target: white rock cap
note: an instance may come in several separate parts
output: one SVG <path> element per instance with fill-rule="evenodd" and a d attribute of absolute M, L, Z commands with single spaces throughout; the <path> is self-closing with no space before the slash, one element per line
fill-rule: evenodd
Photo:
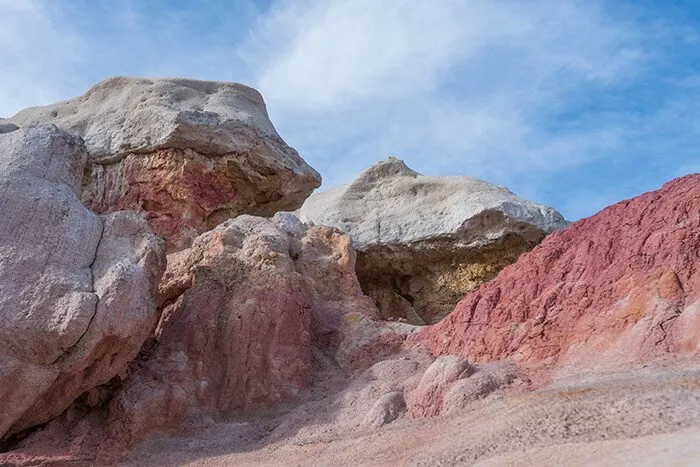
<path fill-rule="evenodd" d="M 494 241 L 509 233 L 537 237 L 568 224 L 562 215 L 554 209 L 520 198 L 505 188 L 469 176 L 424 176 L 412 170 L 401 160 L 392 157 L 376 164 L 364 172 L 351 184 L 312 195 L 298 212 L 303 221 L 336 227 L 350 235 L 356 249 L 361 251 L 377 245 L 409 244 L 431 239 L 450 238 L 468 247 L 477 247 Z"/>
<path fill-rule="evenodd" d="M 187 148 L 209 156 L 234 153 L 249 153 L 251 157 L 263 158 L 266 166 L 272 159 L 297 173 L 320 179 L 320 175 L 303 161 L 296 151 L 285 143 L 278 134 L 269 119 L 263 98 L 255 89 L 236 83 L 171 78 L 153 79 L 114 77 L 98 83 L 81 96 L 51 105 L 29 108 L 0 123 L 24 126 L 51 123 L 66 131 L 83 137 L 92 162 L 111 162 L 119 160 L 129 153 L 149 152 L 161 148 Z M 261 141 L 266 150 L 261 150 Z"/>

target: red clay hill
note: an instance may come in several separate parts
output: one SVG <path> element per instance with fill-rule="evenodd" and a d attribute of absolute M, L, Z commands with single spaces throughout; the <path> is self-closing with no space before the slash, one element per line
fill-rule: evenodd
<path fill-rule="evenodd" d="M 550 235 L 537 247 L 503 270 L 498 277 L 464 298 L 452 313 L 439 323 L 426 329 L 410 339 L 427 344 L 434 355 L 456 354 L 478 362 L 510 358 L 523 366 L 534 368 L 574 366 L 605 368 L 677 354 L 697 355 L 700 347 L 700 173 L 673 180 L 658 190 L 616 204 Z"/>

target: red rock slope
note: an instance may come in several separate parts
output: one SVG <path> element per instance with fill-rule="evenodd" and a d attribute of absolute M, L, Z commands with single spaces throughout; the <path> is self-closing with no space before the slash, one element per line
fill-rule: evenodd
<path fill-rule="evenodd" d="M 424 342 L 434 354 L 458 354 L 475 361 L 486 361 L 510 357 L 528 367 L 575 366 L 589 368 L 611 367 L 679 353 L 698 355 L 700 348 L 700 173 L 673 180 L 658 190 L 618 203 L 549 236 L 536 248 L 502 271 L 497 278 L 465 297 L 443 321 L 422 331 L 410 340 Z"/>

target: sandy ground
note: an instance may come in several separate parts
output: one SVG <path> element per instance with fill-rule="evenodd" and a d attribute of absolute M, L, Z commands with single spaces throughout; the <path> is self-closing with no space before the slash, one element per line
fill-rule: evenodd
<path fill-rule="evenodd" d="M 335 465 L 475 465 L 486 466 L 515 465 L 636 465 L 700 465 L 700 361 L 697 367 L 673 368 L 667 366 L 641 367 L 624 372 L 590 375 L 571 375 L 542 390 L 528 391 L 514 387 L 493 394 L 458 413 L 426 419 L 401 418 L 377 430 L 356 423 L 366 406 L 355 395 L 367 390 L 360 384 L 337 380 L 320 382 L 310 395 L 308 404 L 281 412 L 217 423 L 192 436 L 155 440 L 144 444 L 125 461 L 125 465 Z"/>

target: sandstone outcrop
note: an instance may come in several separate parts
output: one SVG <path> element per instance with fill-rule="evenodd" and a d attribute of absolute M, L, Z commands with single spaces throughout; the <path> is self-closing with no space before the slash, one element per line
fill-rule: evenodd
<path fill-rule="evenodd" d="M 413 171 L 398 159 L 390 158 L 366 170 L 352 184 L 312 195 L 299 210 L 300 217 L 316 224 L 334 226 L 350 236 L 358 253 L 357 274 L 363 289 L 375 302 L 385 318 L 406 320 L 414 325 L 436 322 L 451 311 L 464 294 L 496 276 L 498 271 L 532 248 L 548 233 L 567 224 L 562 216 L 553 209 L 521 199 L 506 189 L 471 177 L 457 176 L 447 177 L 425 176 Z"/>
<path fill-rule="evenodd" d="M 157 320 L 155 297 L 164 265 L 163 245 L 153 234 L 146 221 L 135 213 L 122 212 L 99 216 L 84 208 L 77 195 L 87 154 L 82 140 L 51 125 L 16 130 L 0 135 L 0 264 L 0 439 L 49 420 L 61 413 L 83 392 L 106 382 L 121 372 L 136 355 Z"/>
<path fill-rule="evenodd" d="M 148 432 L 175 432 L 194 427 L 223 415 L 270 407 L 293 399 L 311 383 L 313 349 L 323 352 L 343 367 L 355 368 L 359 354 L 366 358 L 364 346 L 351 341 L 356 328 L 377 315 L 376 307 L 362 293 L 354 273 L 354 254 L 347 236 L 330 227 L 307 227 L 291 214 L 277 214 L 272 220 L 245 215 L 229 220 L 197 238 L 191 248 L 169 255 L 167 269 L 160 286 L 162 317 L 156 332 L 156 342 L 146 361 L 128 379 L 125 386 L 110 404 L 110 427 L 129 440 L 137 440 Z M 381 335 L 382 327 L 397 323 L 375 323 L 380 330 L 370 336 Z"/>
<path fill-rule="evenodd" d="M 278 211 L 297 209 L 320 182 L 320 176 L 300 158 L 296 151 L 282 140 L 269 120 L 262 97 L 257 91 L 241 84 L 180 79 L 142 79 L 117 77 L 100 82 L 80 97 L 48 106 L 26 109 L 1 124 L 5 127 L 52 123 L 70 133 L 83 137 L 89 154 L 83 180 L 82 200 L 88 207 L 100 213 L 129 209 L 146 212 L 153 231 L 167 239 L 169 252 L 187 248 L 195 237 L 227 219 L 243 213 L 268 216 Z"/>
<path fill-rule="evenodd" d="M 536 248 L 502 271 L 497 278 L 465 297 L 451 314 L 438 324 L 423 330 L 411 339 L 427 344 L 434 354 L 455 354 L 477 362 L 509 358 L 523 366 L 533 368 L 602 369 L 669 356 L 696 356 L 700 350 L 700 173 L 670 181 L 658 190 L 618 203 L 549 236 Z"/>
<path fill-rule="evenodd" d="M 390 463 L 430 465 L 466 464 L 490 458 L 496 463 L 521 458 L 566 460 L 571 452 L 598 462 L 589 447 L 617 450 L 620 442 L 662 436 L 655 460 L 693 458 L 700 425 L 700 173 L 674 180 L 658 190 L 617 204 L 570 226 L 552 209 L 520 199 L 506 189 L 468 177 L 425 177 L 393 158 L 372 167 L 349 186 L 312 196 L 297 215 L 276 210 L 297 208 L 320 179 L 274 131 L 258 93 L 241 85 L 185 80 L 145 80 L 118 78 L 100 83 L 83 96 L 57 105 L 23 111 L 11 120 L 0 119 L 0 379 L 0 452 L 0 465 L 78 464 L 105 465 L 237 464 Z M 682 450 L 667 440 L 682 428 Z M 439 320 L 448 309 L 455 310 L 432 327 L 416 327 Z M 169 242 L 158 240 L 151 226 Z"/>

